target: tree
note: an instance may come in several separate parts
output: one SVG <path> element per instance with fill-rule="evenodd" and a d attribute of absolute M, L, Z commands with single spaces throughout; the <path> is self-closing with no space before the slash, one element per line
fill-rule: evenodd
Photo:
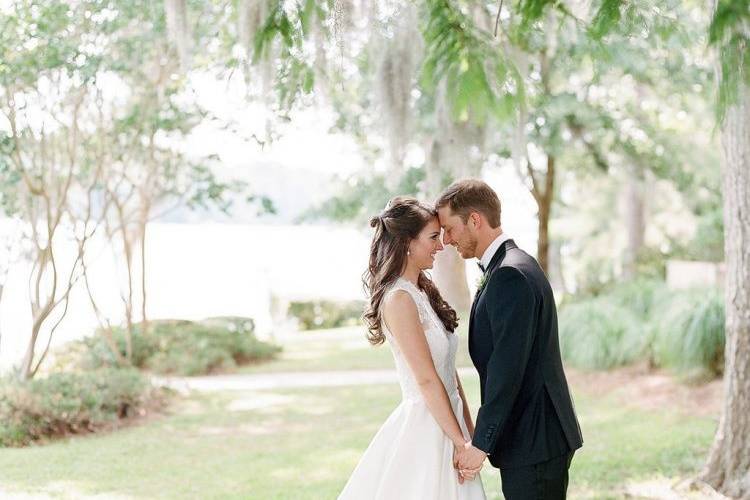
<path fill-rule="evenodd" d="M 188 84 L 186 75 L 192 60 L 190 48 L 199 43 L 211 18 L 204 19 L 192 29 L 188 29 L 187 6 L 184 1 L 166 1 L 162 7 L 159 3 L 123 0 L 116 3 L 117 14 L 105 28 L 110 44 L 106 56 L 108 76 L 127 89 L 127 97 L 110 104 L 109 122 L 100 132 L 109 154 L 108 168 L 104 191 L 111 208 L 105 220 L 107 237 L 124 271 L 124 285 L 119 289 L 125 323 L 125 353 L 114 352 L 121 362 L 128 363 L 132 360 L 132 340 L 136 322 L 140 322 L 140 332 L 148 330 L 146 253 L 148 223 L 181 206 L 192 208 L 214 206 L 226 212 L 230 206 L 225 196 L 228 192 L 241 190 L 245 186 L 234 182 L 220 182 L 210 168 L 216 157 L 192 158 L 183 152 L 180 145 L 207 114 L 184 95 Z M 113 322 L 102 315 L 89 281 L 86 281 L 90 301 L 99 319 L 101 330 L 112 348 Z"/>
<path fill-rule="evenodd" d="M 488 155 L 512 158 L 538 206 L 538 260 L 546 269 L 550 247 L 550 226 L 559 189 L 556 179 L 567 171 L 585 166 L 605 172 L 611 168 L 638 171 L 653 169 L 651 160 L 658 156 L 654 151 L 665 146 L 655 140 L 643 141 L 639 148 L 629 146 L 627 132 L 619 125 L 625 118 L 636 121 L 638 129 L 659 129 L 652 117 L 624 108 L 610 109 L 611 96 L 594 96 L 595 90 L 629 75 L 647 95 L 667 90 L 683 90 L 702 78 L 693 67 L 663 49 L 686 44 L 674 18 L 654 8 L 602 44 L 600 26 L 613 14 L 603 5 L 594 5 L 593 12 L 573 13 L 565 4 L 536 1 L 502 4 L 497 16 L 497 37 L 491 35 L 497 5 L 480 2 L 441 1 L 419 1 L 420 34 L 414 28 L 415 5 L 407 2 L 391 4 L 388 14 L 379 13 L 380 2 L 373 2 L 369 10 L 351 8 L 347 16 L 364 16 L 369 26 L 383 27 L 371 35 L 345 38 L 345 54 L 355 69 L 341 86 L 344 94 L 361 102 L 353 109 L 337 100 L 335 104 L 350 132 L 371 142 L 369 149 L 388 158 L 391 188 L 403 169 L 404 150 L 410 144 L 423 147 L 427 177 L 418 194 L 429 198 L 454 178 L 479 175 Z M 261 35 L 266 45 L 279 33 L 299 48 L 309 19 L 301 2 L 297 10 L 284 11 L 286 22 L 268 20 Z M 278 83 L 285 95 L 300 95 L 314 87 L 292 88 L 298 81 L 279 77 Z M 450 263 L 449 283 L 465 282 L 461 267 Z M 663 74 L 688 69 L 672 86 L 661 83 Z M 317 60 L 297 58 L 298 66 L 317 65 Z M 634 234 L 631 254 L 638 252 L 638 234 Z M 577 15 L 581 14 L 594 18 L 590 27 Z M 629 35 L 637 27 L 646 27 L 635 39 Z M 456 303 L 462 303 L 469 290 L 457 294 Z M 645 10 L 643 2 L 627 12 Z M 330 14 L 323 8 L 314 20 Z M 642 224 L 635 224 L 632 231 L 643 232 Z"/>
<path fill-rule="evenodd" d="M 111 320 L 102 317 L 88 279 L 86 249 L 95 232 L 106 226 L 110 242 L 121 247 L 127 278 L 126 292 L 122 294 L 127 331 L 131 334 L 137 316 L 146 327 L 146 230 L 148 222 L 179 205 L 229 207 L 224 194 L 240 185 L 218 181 L 209 167 L 214 158 L 189 158 L 178 145 L 206 115 L 184 95 L 186 59 L 164 58 L 172 50 L 167 41 L 167 23 L 173 36 L 180 36 L 181 21 L 165 16 L 162 3 L 128 0 L 104 3 L 94 0 L 75 2 L 50 1 L 31 5 L 18 1 L 0 11 L 0 111 L 5 122 L 0 123 L 0 171 L 3 175 L 3 206 L 20 215 L 27 226 L 31 260 L 30 295 L 33 320 L 28 347 L 20 371 L 21 378 L 33 377 L 46 355 L 54 331 L 66 315 L 72 288 L 83 277 L 90 301 L 114 350 Z M 78 245 L 74 260 L 66 265 L 60 262 L 58 246 L 66 237 Z M 131 335 L 127 335 L 123 362 L 129 362 L 132 352 Z M 39 353 L 38 344 L 44 333 L 48 338 L 45 349 Z M 195 32 L 204 35 L 207 21 Z M 176 51 L 186 55 L 179 44 Z"/>
<path fill-rule="evenodd" d="M 718 53 L 716 64 L 717 114 L 721 130 L 724 219 L 724 251 L 726 262 L 725 305 L 726 313 L 726 337 L 724 383 L 724 400 L 718 428 L 705 465 L 698 478 L 724 494 L 738 498 L 750 498 L 750 416 L 750 322 L 750 242 L 748 238 L 750 231 L 750 121 L 750 59 L 748 23 L 750 23 L 750 4 L 745 0 L 719 0 L 710 2 L 713 14 L 708 31 L 708 40 Z M 604 30 L 620 21 L 623 2 L 619 0 L 604 0 L 601 12 L 609 12 L 601 24 Z"/>
<path fill-rule="evenodd" d="M 729 497 L 750 498 L 750 376 L 750 260 L 750 57 L 748 24 L 750 20 L 750 4 L 740 0 L 720 0 L 712 2 L 714 13 L 709 32 L 709 40 L 718 53 L 716 74 L 719 100 L 718 105 L 723 151 L 722 163 L 723 181 L 726 269 L 725 299 L 726 315 L 726 333 L 724 399 L 718 428 L 706 463 L 700 478 Z"/>
<path fill-rule="evenodd" d="M 96 147 L 96 127 L 100 109 L 98 105 L 101 93 L 95 78 L 100 61 L 92 40 L 95 34 L 93 17 L 101 14 L 102 6 L 51 2 L 42 6 L 16 3 L 0 14 L 0 22 L 3 26 L 0 42 L 3 52 L 0 59 L 0 112 L 4 120 L 0 137 L 6 155 L 3 183 L 8 202 L 5 207 L 24 221 L 27 256 L 32 264 L 29 279 L 29 294 L 32 324 L 25 354 L 19 368 L 19 378 L 33 378 L 47 354 L 52 336 L 67 312 L 72 288 L 81 276 L 81 263 L 89 241 L 102 223 L 101 210 L 93 195 L 101 182 L 102 168 L 100 151 Z M 72 262 L 63 262 L 58 246 L 65 239 L 74 239 L 76 246 Z M 38 348 L 43 334 L 49 335 L 44 349 L 39 353 Z M 80 219 L 71 216 L 79 207 L 83 215 Z"/>

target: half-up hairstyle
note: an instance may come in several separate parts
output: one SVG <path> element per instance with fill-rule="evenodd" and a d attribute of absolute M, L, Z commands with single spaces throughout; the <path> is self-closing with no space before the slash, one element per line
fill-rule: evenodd
<path fill-rule="evenodd" d="M 365 310 L 364 319 L 368 328 L 368 339 L 371 344 L 376 345 L 382 344 L 385 339 L 382 329 L 381 305 L 387 290 L 403 273 L 407 263 L 407 253 L 410 243 L 437 214 L 436 210 L 410 197 L 396 197 L 391 200 L 381 214 L 375 216 L 370 219 L 370 226 L 375 229 L 371 245 L 368 269 L 364 274 L 363 281 L 369 297 L 369 302 Z M 433 282 L 424 272 L 420 272 L 417 285 L 426 293 L 432 307 L 448 332 L 454 332 L 458 324 L 456 312 L 442 297 Z"/>

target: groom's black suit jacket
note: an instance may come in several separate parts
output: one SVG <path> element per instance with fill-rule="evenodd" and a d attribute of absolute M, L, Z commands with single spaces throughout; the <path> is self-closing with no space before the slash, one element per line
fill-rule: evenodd
<path fill-rule="evenodd" d="M 473 445 L 489 454 L 489 460 L 495 467 L 510 468 L 536 464 L 578 449 L 582 446 L 582 437 L 563 369 L 559 345 L 556 307 L 552 290 L 544 273 L 535 259 L 517 247 L 513 240 L 507 240 L 497 250 L 485 272 L 485 285 L 477 292 L 471 311 L 469 334 L 469 352 L 480 377 L 482 405 L 478 412 Z"/>

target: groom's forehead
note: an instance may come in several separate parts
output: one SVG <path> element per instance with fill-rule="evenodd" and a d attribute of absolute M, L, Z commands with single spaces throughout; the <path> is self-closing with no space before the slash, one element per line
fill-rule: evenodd
<path fill-rule="evenodd" d="M 449 218 L 454 215 L 452 211 L 449 206 L 445 206 L 438 209 L 438 218 L 441 226 L 445 226 Z"/>

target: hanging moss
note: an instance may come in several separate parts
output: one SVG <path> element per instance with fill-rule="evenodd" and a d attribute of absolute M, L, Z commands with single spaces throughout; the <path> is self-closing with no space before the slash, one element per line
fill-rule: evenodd
<path fill-rule="evenodd" d="M 190 62 L 190 33 L 188 24 L 186 0 L 165 0 L 165 11 L 167 27 L 167 32 L 170 43 L 176 48 L 182 70 L 185 71 L 189 68 Z"/>
<path fill-rule="evenodd" d="M 417 10 L 413 3 L 408 3 L 403 5 L 395 16 L 392 36 L 381 38 L 382 48 L 376 79 L 376 93 L 379 106 L 382 112 L 383 124 L 388 143 L 392 166 L 399 169 L 402 165 L 406 147 L 411 136 L 410 125 L 413 110 L 411 93 L 418 68 L 422 44 L 421 35 L 418 29 Z"/>

